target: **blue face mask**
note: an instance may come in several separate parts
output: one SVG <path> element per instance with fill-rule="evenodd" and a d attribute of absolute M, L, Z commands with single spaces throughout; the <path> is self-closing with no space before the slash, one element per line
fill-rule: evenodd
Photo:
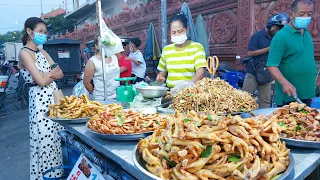
<path fill-rule="evenodd" d="M 47 40 L 47 35 L 35 32 L 34 33 L 34 38 L 32 39 L 34 43 L 38 46 L 39 45 L 43 45 Z"/>
<path fill-rule="evenodd" d="M 300 29 L 307 28 L 307 27 L 311 21 L 311 17 L 296 17 L 296 15 L 293 23 L 293 24 L 296 28 Z"/>

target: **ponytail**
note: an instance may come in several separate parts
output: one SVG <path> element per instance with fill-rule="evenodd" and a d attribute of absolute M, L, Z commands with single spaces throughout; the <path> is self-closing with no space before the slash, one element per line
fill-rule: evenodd
<path fill-rule="evenodd" d="M 25 33 L 21 39 L 21 40 L 23 44 L 24 47 L 26 45 L 28 40 L 28 35 L 26 31 Z"/>
<path fill-rule="evenodd" d="M 96 34 L 94 38 L 94 43 L 95 51 L 95 55 L 99 55 L 100 54 L 100 50 L 99 37 L 100 37 L 99 34 Z"/>

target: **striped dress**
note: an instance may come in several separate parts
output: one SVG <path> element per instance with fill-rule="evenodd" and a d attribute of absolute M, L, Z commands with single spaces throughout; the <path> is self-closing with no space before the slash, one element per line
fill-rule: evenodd
<path fill-rule="evenodd" d="M 188 81 L 192 80 L 196 73 L 197 69 L 201 68 L 206 66 L 205 52 L 203 46 L 199 43 L 194 42 L 190 41 L 190 42 L 185 48 L 181 49 L 177 49 L 175 45 L 171 44 L 164 47 L 163 50 L 158 67 L 159 71 L 168 73 L 167 81 L 166 82 L 168 87 L 172 88 L 180 81 Z"/>

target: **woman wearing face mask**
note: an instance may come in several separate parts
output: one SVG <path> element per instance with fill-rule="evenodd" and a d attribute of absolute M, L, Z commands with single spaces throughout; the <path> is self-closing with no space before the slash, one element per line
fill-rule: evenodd
<path fill-rule="evenodd" d="M 87 90 L 90 94 L 93 94 L 94 100 L 99 101 L 105 101 L 104 92 L 103 73 L 101 57 L 99 47 L 99 39 L 100 41 L 99 35 L 96 35 L 94 41 L 96 51 L 96 55 L 90 58 L 87 63 L 85 68 L 84 75 L 83 83 Z M 120 85 L 119 82 L 114 80 L 115 79 L 120 77 L 120 68 L 118 64 L 118 60 L 116 56 L 114 55 L 111 57 L 105 58 L 106 63 L 105 72 L 107 73 L 107 77 L 108 79 L 104 82 L 107 83 L 107 93 L 108 97 L 107 97 L 109 100 L 116 99 L 116 88 Z M 118 52 L 123 51 L 122 45 L 120 43 L 120 46 L 114 47 L 119 49 L 115 52 Z M 93 79 L 93 84 L 92 82 Z"/>
<path fill-rule="evenodd" d="M 174 95 L 178 92 L 187 87 L 194 85 L 197 81 L 201 80 L 204 76 L 206 64 L 205 53 L 204 49 L 201 44 L 192 41 L 187 39 L 187 33 L 189 29 L 187 22 L 187 18 L 183 14 L 179 14 L 172 17 L 170 21 L 170 26 L 171 40 L 173 44 L 168 45 L 163 48 L 162 55 L 158 67 L 159 73 L 156 80 L 160 82 L 164 82 L 166 80 L 167 85 L 171 90 L 172 95 Z"/>
<path fill-rule="evenodd" d="M 29 116 L 30 138 L 30 179 L 42 179 L 43 172 L 47 170 L 62 164 L 62 157 L 60 140 L 57 133 L 60 130 L 64 128 L 57 123 L 55 123 L 44 116 L 47 111 L 50 104 L 54 103 L 53 92 L 57 90 L 57 86 L 54 81 L 54 80 L 63 78 L 63 73 L 59 67 L 59 66 L 51 70 L 51 65 L 55 63 L 48 54 L 47 52 L 42 49 L 38 49 L 38 46 L 44 44 L 47 39 L 46 32 L 47 34 L 47 28 L 45 22 L 39 18 L 33 17 L 26 20 L 24 27 L 25 33 L 22 39 L 24 47 L 21 50 L 19 54 L 19 65 L 24 79 L 28 84 L 30 88 L 29 93 Z M 50 173 L 51 177 L 59 177 L 63 174 L 59 171 Z"/>

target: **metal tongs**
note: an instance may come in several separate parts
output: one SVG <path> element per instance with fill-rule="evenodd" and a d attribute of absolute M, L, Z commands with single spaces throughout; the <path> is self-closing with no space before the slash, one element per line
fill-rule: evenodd
<path fill-rule="evenodd" d="M 297 97 L 294 99 L 300 104 L 305 104 Z"/>
<path fill-rule="evenodd" d="M 300 104 L 305 104 L 297 97 L 299 96 L 295 97 L 294 96 L 292 93 L 292 98 L 293 96 L 295 100 Z"/>

